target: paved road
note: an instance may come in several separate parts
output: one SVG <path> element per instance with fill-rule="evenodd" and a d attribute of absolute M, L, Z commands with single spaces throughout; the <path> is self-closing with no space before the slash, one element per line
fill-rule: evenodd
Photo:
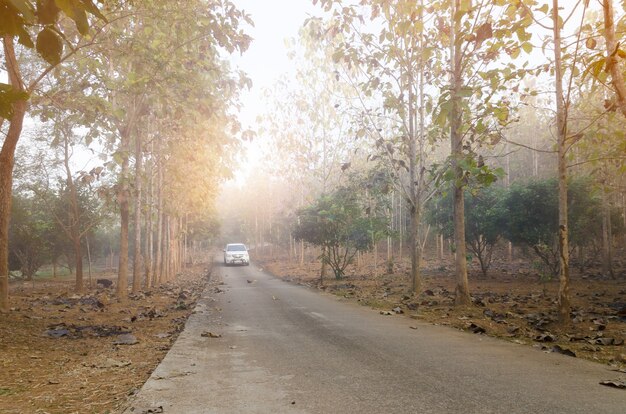
<path fill-rule="evenodd" d="M 211 283 L 176 343 L 139 393 L 128 413 L 376 413 L 626 413 L 626 391 L 598 385 L 600 380 L 620 378 L 619 373 L 609 371 L 605 366 L 557 354 L 547 354 L 535 349 L 447 328 L 428 325 L 398 316 L 384 316 L 364 307 L 277 280 L 261 272 L 253 264 L 249 267 L 226 267 L 216 265 Z M 219 338 L 201 337 L 204 330 L 223 335 Z M 224 293 L 214 293 L 218 286 Z"/>

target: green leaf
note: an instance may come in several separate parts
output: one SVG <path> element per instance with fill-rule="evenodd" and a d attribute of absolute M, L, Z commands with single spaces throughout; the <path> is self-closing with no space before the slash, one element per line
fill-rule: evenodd
<path fill-rule="evenodd" d="M 37 36 L 36 47 L 37 52 L 42 56 L 42 58 L 52 65 L 56 65 L 60 63 L 63 46 L 62 40 L 56 32 L 49 27 L 45 27 Z"/>
<path fill-rule="evenodd" d="M 8 0 L 8 3 L 11 5 L 19 12 L 26 22 L 30 23 L 34 23 L 35 19 L 35 14 L 30 1 L 24 0 Z"/>
<path fill-rule="evenodd" d="M 97 17 L 105 22 L 109 22 L 108 21 L 98 8 L 93 2 L 92 0 L 82 0 L 82 4 L 84 8 L 84 10 L 93 15 Z"/>
<path fill-rule="evenodd" d="M 89 26 L 85 9 L 86 5 L 82 1 L 78 0 L 55 0 L 56 6 L 62 10 L 68 17 L 74 21 L 80 33 L 84 35 L 88 33 Z"/>
<path fill-rule="evenodd" d="M 461 97 L 466 98 L 473 96 L 474 90 L 472 87 L 469 86 L 465 86 L 461 88 L 458 95 Z"/>
<path fill-rule="evenodd" d="M 521 47 L 527 54 L 530 54 L 532 52 L 533 48 L 532 44 L 530 42 L 526 42 L 522 44 Z"/>
<path fill-rule="evenodd" d="M 41 24 L 48 25 L 52 25 L 56 23 L 60 10 L 56 5 L 55 0 L 44 0 L 37 2 L 37 15 Z"/>
<path fill-rule="evenodd" d="M 470 12 L 472 8 L 471 1 L 472 0 L 460 0 L 459 5 L 459 12 L 466 13 Z"/>
<path fill-rule="evenodd" d="M 9 119 L 13 116 L 13 104 L 18 101 L 22 100 L 26 100 L 30 97 L 27 93 L 14 91 L 11 85 L 2 83 L 0 83 L 0 118 Z"/>
<path fill-rule="evenodd" d="M 518 47 L 514 47 L 511 52 L 510 54 L 511 58 L 516 59 L 520 54 L 521 49 Z"/>
<path fill-rule="evenodd" d="M 494 114 L 496 117 L 500 122 L 500 123 L 504 123 L 508 120 L 509 116 L 509 110 L 507 107 L 501 106 L 503 107 L 498 107 L 494 108 Z"/>

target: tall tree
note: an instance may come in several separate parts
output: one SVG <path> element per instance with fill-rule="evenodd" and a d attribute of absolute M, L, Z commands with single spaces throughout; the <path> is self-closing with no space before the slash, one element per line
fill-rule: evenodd
<path fill-rule="evenodd" d="M 622 114 L 626 117 L 626 82 L 624 78 L 622 60 L 626 57 L 626 53 L 622 50 L 616 36 L 615 19 L 613 0 L 602 0 L 602 4 L 604 20 L 604 29 L 603 33 L 605 41 L 606 53 L 605 64 L 606 72 L 610 73 L 611 77 L 611 82 L 615 95 L 616 104 Z M 596 41 L 591 38 L 592 43 Z"/>
<path fill-rule="evenodd" d="M 432 107 L 431 97 L 426 95 L 425 85 L 434 80 L 436 69 L 426 70 L 429 64 L 436 66 L 435 49 L 432 43 L 425 41 L 435 34 L 427 25 L 433 18 L 425 18 L 423 1 L 416 5 L 414 1 L 372 1 L 346 7 L 339 1 L 324 0 L 320 3 L 328 9 L 334 7 L 333 14 L 327 31 L 336 50 L 333 57 L 340 67 L 345 82 L 353 87 L 353 123 L 357 139 L 368 137 L 374 141 L 375 150 L 367 159 L 383 161 L 389 167 L 389 175 L 395 177 L 395 183 L 410 207 L 411 270 L 412 290 L 416 294 L 421 291 L 421 271 L 422 247 L 421 218 L 424 205 L 433 193 L 427 173 L 430 163 L 427 157 L 433 146 L 426 129 L 427 106 Z M 368 18 L 375 22 L 373 26 L 366 23 Z M 379 29 L 372 32 L 372 26 Z"/>
<path fill-rule="evenodd" d="M 72 19 L 80 35 L 87 35 L 90 30 L 89 14 L 106 21 L 104 16 L 91 0 L 79 0 L 72 2 L 59 2 L 52 0 L 38 1 L 18 0 L 9 2 L 4 1 L 0 2 L 0 34 L 3 43 L 5 66 L 8 76 L 9 84 L 0 84 L 0 128 L 4 123 L 5 119 L 9 119 L 9 126 L 0 151 L 0 312 L 7 312 L 9 308 L 8 283 L 8 232 L 12 195 L 12 178 L 16 145 L 20 138 L 27 109 L 27 101 L 41 82 L 55 67 L 95 41 L 98 27 L 88 40 L 75 35 L 74 28 L 60 23 L 64 14 Z M 47 65 L 41 70 L 24 79 L 24 60 L 18 60 L 16 53 L 16 38 L 25 49 L 35 49 Z M 64 42 L 69 43 L 69 51 L 64 53 Z M 36 31 L 36 42 L 32 41 Z"/>
<path fill-rule="evenodd" d="M 570 321 L 570 305 L 569 240 L 568 215 L 567 196 L 568 192 L 567 183 L 567 131 L 566 103 L 563 91 L 562 47 L 561 42 L 562 19 L 559 14 L 559 5 L 558 0 L 553 0 L 552 11 L 554 46 L 556 109 L 556 121 L 558 156 L 558 170 L 559 228 L 558 232 L 559 236 L 559 293 L 558 297 L 559 309 L 559 319 L 562 324 Z"/>

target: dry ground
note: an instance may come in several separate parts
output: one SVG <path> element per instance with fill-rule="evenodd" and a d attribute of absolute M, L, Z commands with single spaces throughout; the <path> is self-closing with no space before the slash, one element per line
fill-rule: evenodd
<path fill-rule="evenodd" d="M 205 267 L 197 267 L 183 273 L 176 281 L 131 298 L 124 304 L 116 302 L 113 288 L 94 287 L 81 296 L 72 294 L 73 280 L 64 279 L 12 284 L 12 312 L 0 316 L 0 413 L 117 413 L 133 393 L 139 389 L 162 359 L 178 335 L 208 279 Z M 363 266 L 350 268 L 347 276 L 339 281 L 329 276 L 321 285 L 319 281 L 319 265 L 312 256 L 302 265 L 287 258 L 261 258 L 258 253 L 253 262 L 285 280 L 318 288 L 323 291 L 351 299 L 380 311 L 382 317 L 409 317 L 526 344 L 551 352 L 568 353 L 614 366 L 623 381 L 626 365 L 626 281 L 623 268 L 618 269 L 619 280 L 610 280 L 592 272 L 574 276 L 572 287 L 574 323 L 564 331 L 555 324 L 557 282 L 541 283 L 539 277 L 520 262 L 513 265 L 499 264 L 488 279 L 477 278 L 472 271 L 470 283 L 474 306 L 456 309 L 453 305 L 454 284 L 450 263 L 425 263 L 424 292 L 418 296 L 409 295 L 408 262 L 395 263 L 393 273 L 387 274 L 382 259 L 375 273 L 370 258 L 363 258 Z"/>
<path fill-rule="evenodd" d="M 296 259 L 268 257 L 258 254 L 257 261 L 268 271 L 285 280 L 314 287 L 355 301 L 380 311 L 382 317 L 408 317 L 486 335 L 503 338 L 509 341 L 536 347 L 547 352 L 558 352 L 611 365 L 624 377 L 626 365 L 626 275 L 624 267 L 617 268 L 618 279 L 614 280 L 602 276 L 596 271 L 591 270 L 582 274 L 574 273 L 571 287 L 573 312 L 573 322 L 569 328 L 560 328 L 556 322 L 558 281 L 543 281 L 524 259 L 513 263 L 497 263 L 488 278 L 480 278 L 476 263 L 470 273 L 470 289 L 473 301 L 473 306 L 460 308 L 454 306 L 454 281 L 451 261 L 424 263 L 423 293 L 417 296 L 410 294 L 409 264 L 407 259 L 393 265 L 393 273 L 388 273 L 382 257 L 375 273 L 372 256 L 363 258 L 361 266 L 348 268 L 347 276 L 337 281 L 328 268 L 329 275 L 321 284 L 319 278 L 320 264 L 312 258 L 301 265 Z"/>
<path fill-rule="evenodd" d="M 114 288 L 93 287 L 80 296 L 72 294 L 73 281 L 69 279 L 16 283 L 11 286 L 11 313 L 0 316 L 0 413 L 103 413 L 116 412 L 136 390 L 140 388 L 167 352 L 183 327 L 208 278 L 206 269 L 200 266 L 188 270 L 178 276 L 177 280 L 137 295 L 131 295 L 126 303 L 120 303 L 115 299 Z M 113 274 L 103 276 L 115 280 Z"/>

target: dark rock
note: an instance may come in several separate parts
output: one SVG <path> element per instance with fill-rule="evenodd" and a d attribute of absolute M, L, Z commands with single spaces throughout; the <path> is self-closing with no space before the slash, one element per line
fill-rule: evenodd
<path fill-rule="evenodd" d="M 127 334 L 118 335 L 116 340 L 112 341 L 114 345 L 133 345 L 138 343 L 139 342 L 137 338 L 133 335 L 129 333 L 125 333 Z"/>
<path fill-rule="evenodd" d="M 113 281 L 112 281 L 108 279 L 100 278 L 96 280 L 96 284 L 99 285 L 100 285 L 105 288 L 109 288 L 113 285 Z"/>
<path fill-rule="evenodd" d="M 45 332 L 46 335 L 52 338 L 59 338 L 70 335 L 70 331 L 68 329 L 62 328 L 56 328 L 54 329 L 50 329 L 46 331 Z"/>

